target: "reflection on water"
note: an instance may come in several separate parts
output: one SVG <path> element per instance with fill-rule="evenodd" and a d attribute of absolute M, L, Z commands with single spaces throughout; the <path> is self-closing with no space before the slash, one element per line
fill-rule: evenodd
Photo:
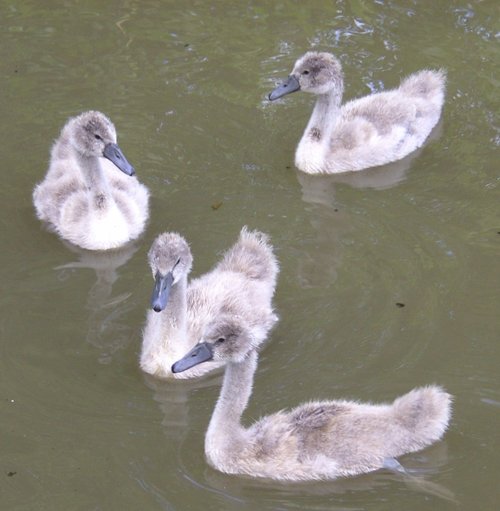
<path fill-rule="evenodd" d="M 165 380 L 158 379 L 148 374 L 143 374 L 146 385 L 153 391 L 153 398 L 158 404 L 163 416 L 161 423 L 164 428 L 164 433 L 170 441 L 175 441 L 175 445 L 181 446 L 189 429 L 190 394 L 197 389 L 209 388 L 220 385 L 221 375 L 211 374 L 193 381 Z"/>
<path fill-rule="evenodd" d="M 297 179 L 301 186 L 303 203 L 306 203 L 313 234 L 306 240 L 300 239 L 300 255 L 298 259 L 297 275 L 302 288 L 332 285 L 337 279 L 337 270 L 341 264 L 341 252 L 339 248 L 341 241 L 349 235 L 353 228 L 349 214 L 346 210 L 344 205 L 337 204 L 335 197 L 335 190 L 338 185 L 348 185 L 356 189 L 386 190 L 395 187 L 405 179 L 408 171 L 414 162 L 424 150 L 427 144 L 438 139 L 442 133 L 443 123 L 441 119 L 433 130 L 424 145 L 404 158 L 386 165 L 360 171 L 328 175 L 324 174 L 314 175 L 296 170 Z"/>
<path fill-rule="evenodd" d="M 306 238 L 302 238 L 290 244 L 290 250 L 296 253 L 295 261 L 296 277 L 301 288 L 327 287 L 333 284 L 337 278 L 337 272 L 342 260 L 342 251 L 339 247 L 341 241 L 352 228 L 349 222 L 349 217 L 343 209 L 313 205 L 308 208 L 310 224 L 313 230 Z"/>
<path fill-rule="evenodd" d="M 307 240 L 300 240 L 297 274 L 302 287 L 328 286 L 334 283 L 337 277 L 337 271 L 341 264 L 341 252 L 339 248 L 343 240 L 353 229 L 349 214 L 343 205 L 336 204 L 335 197 L 335 189 L 338 184 L 347 184 L 358 189 L 371 188 L 378 190 L 384 190 L 395 186 L 403 180 L 411 163 L 423 149 L 419 149 L 402 160 L 383 166 L 367 170 L 335 175 L 310 175 L 297 170 L 296 174 L 302 190 L 302 200 L 306 203 L 313 234 L 309 236 Z"/>
<path fill-rule="evenodd" d="M 86 341 L 100 349 L 99 362 L 105 364 L 110 363 L 115 352 L 125 347 L 130 340 L 130 330 L 125 319 L 127 315 L 136 305 L 128 300 L 133 294 L 128 292 L 113 295 L 113 285 L 118 278 L 118 268 L 126 264 L 137 250 L 138 246 L 136 241 L 118 249 L 99 252 L 86 250 L 64 241 L 65 246 L 80 258 L 76 261 L 64 264 L 53 268 L 60 273 L 60 279 L 69 270 L 91 269 L 95 271 L 96 280 L 89 290 L 87 299 L 86 308 L 89 312 Z"/>

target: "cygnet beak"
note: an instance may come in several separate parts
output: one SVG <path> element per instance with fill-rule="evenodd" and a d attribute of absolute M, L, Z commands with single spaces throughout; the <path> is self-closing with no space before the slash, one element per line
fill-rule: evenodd
<path fill-rule="evenodd" d="M 155 277 L 155 283 L 151 299 L 151 305 L 152 309 L 156 312 L 160 312 L 165 309 L 167 305 L 171 288 L 173 283 L 173 277 L 172 272 L 168 272 L 166 275 L 162 275 L 158 270 Z"/>
<path fill-rule="evenodd" d="M 133 167 L 127 160 L 122 151 L 118 145 L 113 143 L 110 143 L 105 146 L 103 153 L 103 156 L 108 159 L 117 167 L 123 172 L 131 177 L 136 173 Z"/>
<path fill-rule="evenodd" d="M 181 359 L 173 364 L 171 369 L 173 373 L 178 373 L 184 371 L 201 363 L 207 361 L 212 360 L 213 356 L 213 349 L 212 345 L 208 343 L 203 342 L 198 344 L 189 352 Z"/>
<path fill-rule="evenodd" d="M 281 84 L 276 88 L 268 95 L 268 99 L 271 101 L 275 100 L 283 96 L 299 90 L 300 90 L 300 85 L 298 80 L 294 75 L 290 75 L 286 81 Z"/>

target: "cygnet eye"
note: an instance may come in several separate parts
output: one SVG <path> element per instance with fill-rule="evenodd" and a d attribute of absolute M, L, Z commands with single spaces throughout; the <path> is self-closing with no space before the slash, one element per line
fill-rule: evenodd
<path fill-rule="evenodd" d="M 219 337 L 216 342 L 216 344 L 223 344 L 221 343 L 225 342 L 225 338 L 223 337 Z"/>
<path fill-rule="evenodd" d="M 95 139 L 102 141 L 103 140 L 101 136 L 98 134 L 96 134 L 94 135 Z"/>
<path fill-rule="evenodd" d="M 304 75 L 308 75 L 309 74 L 309 70 L 305 70 L 301 73 Z"/>

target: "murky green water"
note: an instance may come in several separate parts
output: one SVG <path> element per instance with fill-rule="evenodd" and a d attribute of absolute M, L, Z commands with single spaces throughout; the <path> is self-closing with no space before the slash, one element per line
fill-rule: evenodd
<path fill-rule="evenodd" d="M 0 404 L 0 508 L 7 510 L 200 510 L 359 510 L 496 509 L 498 504 L 500 383 L 499 299 L 498 84 L 500 9 L 497 1 L 252 1 L 27 1 L 5 0 L 0 6 L 0 132 L 2 143 L 1 229 Z M 456 396 L 453 422 L 443 442 L 400 460 L 417 475 L 407 479 L 386 472 L 321 484 L 281 485 L 220 475 L 205 464 L 202 439 L 221 383 L 218 375 L 196 383 L 160 384 L 141 375 L 137 362 L 143 324 L 152 284 L 145 252 L 161 230 L 179 230 L 189 239 L 195 258 L 194 275 L 208 270 L 245 224 L 271 233 L 282 267 L 276 301 L 281 320 L 261 358 L 247 420 L 313 398 L 346 397 L 374 401 L 389 400 L 415 386 L 436 381 Z M 334 51 L 344 62 L 347 99 L 397 84 L 401 76 L 426 66 L 448 68 L 449 85 L 442 123 L 433 140 L 416 156 L 398 164 L 346 177 L 307 177 L 293 170 L 293 153 L 312 108 L 312 98 L 302 93 L 269 105 L 264 96 L 290 69 L 295 59 L 310 47 Z M 89 108 L 105 111 L 118 127 L 120 144 L 152 194 L 152 216 L 146 235 L 127 252 L 103 256 L 76 253 L 40 227 L 31 204 L 31 189 L 46 171 L 50 145 L 68 116 Z"/>

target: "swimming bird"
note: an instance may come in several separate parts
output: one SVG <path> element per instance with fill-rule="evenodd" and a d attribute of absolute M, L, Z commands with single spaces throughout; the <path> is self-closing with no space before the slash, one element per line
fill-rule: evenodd
<path fill-rule="evenodd" d="M 303 404 L 289 411 L 281 411 L 262 418 L 247 428 L 241 424 L 241 417 L 250 398 L 258 358 L 257 351 L 260 341 L 253 327 L 240 318 L 221 317 L 208 327 L 203 340 L 172 366 L 172 372 L 179 373 L 205 363 L 226 363 L 222 388 L 205 436 L 205 453 L 209 464 L 220 472 L 285 481 L 298 481 L 330 479 L 370 472 L 384 467 L 391 468 L 399 466 L 396 457 L 422 449 L 440 439 L 448 426 L 451 396 L 438 386 L 417 388 L 387 404 L 371 404 L 344 400 L 316 401 Z"/>
<path fill-rule="evenodd" d="M 96 111 L 88 111 L 69 119 L 52 147 L 49 168 L 44 180 L 37 184 L 33 192 L 33 200 L 38 218 L 48 224 L 58 235 L 78 246 L 90 250 L 105 250 L 119 247 L 136 238 L 143 232 L 149 213 L 148 209 L 149 193 L 146 187 L 137 180 L 134 169 L 118 146 L 115 126 L 103 113 Z"/>
<path fill-rule="evenodd" d="M 384 164 L 401 159 L 422 145 L 440 118 L 445 92 L 445 70 L 422 70 L 410 75 L 402 81 L 398 88 L 376 93 L 341 104 L 344 87 L 342 67 L 338 59 L 332 54 L 325 52 L 308 52 L 297 60 L 288 79 L 269 94 L 269 100 L 275 100 L 287 94 L 300 90 L 314 94 L 317 98 L 311 117 L 296 150 L 295 161 L 297 168 L 307 173 L 336 173 L 360 170 Z"/>
<path fill-rule="evenodd" d="M 221 315 L 229 315 L 240 318 L 253 325 L 256 338 L 262 341 L 278 319 L 273 310 L 272 303 L 279 267 L 267 235 L 258 231 L 251 231 L 243 226 L 236 244 L 224 253 L 219 263 L 208 273 L 188 282 L 188 276 L 191 270 L 193 258 L 188 243 L 180 234 L 171 232 L 159 235 L 153 243 L 148 255 L 149 262 L 155 282 L 151 303 L 152 310 L 148 311 L 140 357 L 140 367 L 146 372 L 160 378 L 194 378 L 220 367 L 221 363 L 214 361 L 180 374 L 173 374 L 170 366 L 201 339 L 208 324 L 216 322 Z"/>

